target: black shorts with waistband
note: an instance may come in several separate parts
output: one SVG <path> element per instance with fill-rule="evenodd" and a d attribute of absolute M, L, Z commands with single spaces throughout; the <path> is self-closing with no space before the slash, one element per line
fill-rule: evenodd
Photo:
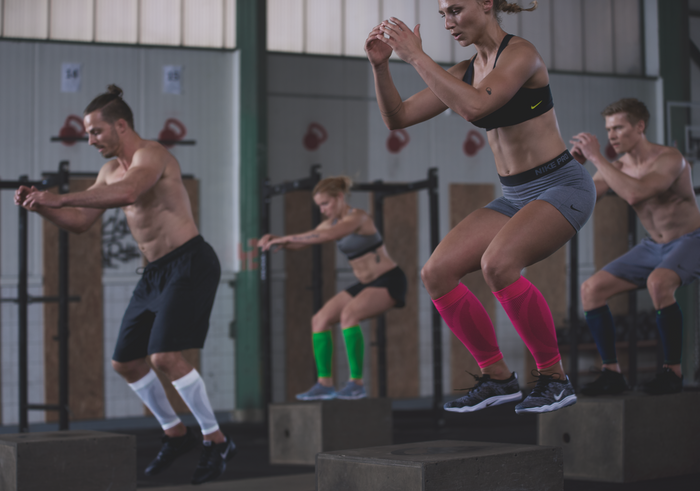
<path fill-rule="evenodd" d="M 122 321 L 113 357 L 114 361 L 125 362 L 143 358 L 151 354 L 203 347 L 209 325 L 209 319 L 221 273 L 220 265 L 215 252 L 201 236 L 197 236 L 160 258 L 147 265 L 135 289 Z"/>
<path fill-rule="evenodd" d="M 345 290 L 354 297 L 367 287 L 387 288 L 389 294 L 396 302 L 395 307 L 400 308 L 405 307 L 405 299 L 407 288 L 407 280 L 405 274 L 398 266 L 383 274 L 374 280 L 366 284 L 360 283 L 356 283 Z"/>

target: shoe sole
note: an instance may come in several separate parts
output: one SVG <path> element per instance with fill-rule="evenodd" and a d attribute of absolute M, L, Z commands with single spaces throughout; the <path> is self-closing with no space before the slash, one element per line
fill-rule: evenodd
<path fill-rule="evenodd" d="M 517 407 L 515 411 L 517 414 L 530 413 L 541 413 L 552 412 L 560 409 L 574 404 L 577 402 L 577 398 L 575 394 L 572 394 L 559 401 L 549 405 L 529 408 L 523 408 L 519 409 Z"/>
<path fill-rule="evenodd" d="M 165 466 L 154 472 L 148 472 L 144 471 L 144 475 L 149 477 L 153 477 L 159 475 L 168 469 L 173 464 L 175 460 L 185 455 L 195 449 L 199 443 L 198 439 L 193 439 L 186 445 L 189 447 L 184 450 L 169 463 Z"/>
<path fill-rule="evenodd" d="M 446 411 L 462 413 L 473 412 L 489 407 L 504 404 L 510 402 L 517 401 L 522 399 L 522 393 L 520 390 L 519 392 L 511 394 L 499 396 L 494 396 L 483 401 L 473 406 L 465 406 L 460 408 L 450 407 L 443 407 Z"/>
<path fill-rule="evenodd" d="M 307 397 L 302 397 L 296 396 L 296 399 L 302 401 L 326 400 L 336 399 L 336 395 L 325 395 L 327 396 Z"/>
<path fill-rule="evenodd" d="M 365 398 L 367 398 L 367 394 L 360 394 L 362 395 L 354 396 L 343 396 L 337 395 L 336 397 L 337 399 L 346 400 L 357 400 Z"/>

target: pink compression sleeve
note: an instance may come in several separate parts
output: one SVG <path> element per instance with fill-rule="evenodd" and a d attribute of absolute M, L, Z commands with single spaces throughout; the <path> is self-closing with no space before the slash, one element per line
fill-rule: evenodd
<path fill-rule="evenodd" d="M 541 292 L 524 277 L 520 278 L 504 289 L 493 293 L 502 305 L 512 323 L 534 358 L 539 369 L 549 368 L 561 359 L 558 348 L 555 328 L 551 312 Z"/>
<path fill-rule="evenodd" d="M 499 349 L 493 325 L 484 307 L 473 293 L 464 284 L 460 283 L 451 291 L 438 299 L 432 300 L 443 319 L 452 331 L 465 346 L 475 358 L 481 368 L 488 366 L 502 359 L 503 355 Z"/>

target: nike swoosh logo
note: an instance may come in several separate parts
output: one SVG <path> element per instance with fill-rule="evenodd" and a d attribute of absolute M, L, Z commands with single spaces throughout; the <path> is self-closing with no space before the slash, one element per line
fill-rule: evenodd
<path fill-rule="evenodd" d="M 531 106 L 531 109 L 534 109 L 541 104 L 542 101 L 541 101 L 536 104 L 537 105 Z"/>
<path fill-rule="evenodd" d="M 573 205 L 570 205 L 570 208 L 575 211 L 580 212 L 582 211 L 580 210 L 579 210 L 573 207 Z"/>
<path fill-rule="evenodd" d="M 228 456 L 230 449 L 231 451 L 231 447 L 232 446 L 228 445 L 225 452 L 223 453 L 221 453 L 222 458 L 226 459 L 227 455 Z"/>
<path fill-rule="evenodd" d="M 557 396 L 556 394 L 554 397 L 555 401 L 559 401 L 562 397 L 564 392 L 565 392 L 565 389 L 561 391 L 561 393 Z"/>

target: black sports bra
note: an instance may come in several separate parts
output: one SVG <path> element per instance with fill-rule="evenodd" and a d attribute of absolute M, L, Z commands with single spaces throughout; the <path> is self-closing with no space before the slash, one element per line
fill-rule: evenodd
<path fill-rule="evenodd" d="M 478 120 L 472 122 L 475 126 L 489 130 L 517 124 L 527 121 L 547 112 L 554 107 L 550 86 L 546 86 L 533 89 L 521 87 L 513 97 L 507 103 L 490 114 Z M 472 59 L 462 80 L 472 86 L 476 54 Z M 498 58 L 514 35 L 508 34 L 503 40 L 499 48 L 494 65 L 494 69 Z"/>

